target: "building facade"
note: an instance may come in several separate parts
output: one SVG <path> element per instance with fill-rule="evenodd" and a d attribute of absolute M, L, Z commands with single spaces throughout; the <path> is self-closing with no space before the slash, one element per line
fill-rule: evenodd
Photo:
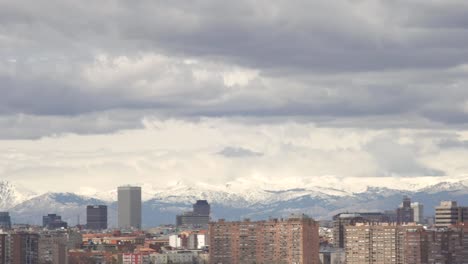
<path fill-rule="evenodd" d="M 412 204 L 411 202 L 411 207 L 413 210 L 413 219 L 415 223 L 423 223 L 424 221 L 424 207 L 422 203 L 417 202 L 413 202 Z"/>
<path fill-rule="evenodd" d="M 62 220 L 61 216 L 56 214 L 48 214 L 47 216 L 43 216 L 43 227 L 47 228 L 48 229 L 52 229 L 67 228 L 67 226 L 68 226 L 66 222 Z"/>
<path fill-rule="evenodd" d="M 436 207 L 435 223 L 435 227 L 439 228 L 448 227 L 451 225 L 459 224 L 468 221 L 468 207 L 462 207 L 458 205 L 456 201 L 442 201 L 439 206 Z"/>
<path fill-rule="evenodd" d="M 0 263 L 5 264 L 39 264 L 39 251 L 38 247 L 39 241 L 39 235 L 31 233 L 20 232 L 18 233 L 14 233 L 0 234 Z"/>
<path fill-rule="evenodd" d="M 345 233 L 345 247 L 346 263 L 351 264 L 404 264 L 412 264 L 417 263 L 422 264 L 427 263 L 427 242 L 424 227 L 415 225 L 377 224 L 359 224 L 354 226 L 347 226 Z"/>
<path fill-rule="evenodd" d="M 209 216 L 210 214 L 210 204 L 206 201 L 208 200 L 197 200 L 195 204 L 193 204 L 193 213 L 194 215 Z"/>
<path fill-rule="evenodd" d="M 414 222 L 414 210 L 411 205 L 411 199 L 408 197 L 404 197 L 403 200 L 402 205 L 398 208 L 397 209 L 397 223 L 403 224 L 406 223 L 410 223 Z"/>
<path fill-rule="evenodd" d="M 95 230 L 102 230 L 107 229 L 108 217 L 107 205 L 88 205 L 86 210 L 87 214 L 87 222 L 86 226 L 88 229 Z"/>
<path fill-rule="evenodd" d="M 462 263 L 460 264 L 468 263 L 468 227 L 462 224 L 460 225 L 451 226 L 447 228 L 431 230 L 428 233 L 428 263 L 433 264 L 439 263 L 443 264 Z"/>
<path fill-rule="evenodd" d="M 210 220 L 210 207 L 209 203 L 205 200 L 197 200 L 195 204 L 193 204 L 193 211 L 189 212 L 185 212 L 182 214 L 176 216 L 176 225 L 181 226 L 201 228 L 207 228 Z"/>
<path fill-rule="evenodd" d="M 339 248 L 344 248 L 345 228 L 348 225 L 354 225 L 357 223 L 366 223 L 383 222 L 387 220 L 386 215 L 379 212 L 371 212 L 361 213 L 355 212 L 357 213 L 344 213 L 338 214 L 333 217 L 333 241 L 334 247 Z"/>
<path fill-rule="evenodd" d="M 318 223 L 312 219 L 305 216 L 293 216 L 284 220 L 275 219 L 267 221 L 251 222 L 253 221 L 227 222 L 222 220 L 210 223 L 209 229 L 210 239 L 210 263 L 235 264 L 259 264 L 282 263 L 311 264 L 319 264 L 319 246 Z"/>
<path fill-rule="evenodd" d="M 39 263 L 54 263 L 67 264 L 68 262 L 67 237 L 67 233 L 63 232 L 50 232 L 48 233 L 47 232 L 39 234 L 38 249 L 38 255 Z"/>
<path fill-rule="evenodd" d="M 133 228 L 140 229 L 142 221 L 142 212 L 141 207 L 142 203 L 141 198 L 141 187 L 131 186 L 122 186 L 118 188 L 118 228 Z"/>

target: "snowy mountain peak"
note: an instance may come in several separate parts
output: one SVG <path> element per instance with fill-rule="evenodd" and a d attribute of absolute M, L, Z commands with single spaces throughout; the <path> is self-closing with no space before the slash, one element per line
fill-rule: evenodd
<path fill-rule="evenodd" d="M 31 198 L 35 196 L 36 195 L 32 192 L 28 190 L 20 190 L 8 181 L 0 181 L 0 210 L 7 210 L 22 202 Z"/>
<path fill-rule="evenodd" d="M 467 188 L 466 181 L 461 181 L 459 182 L 441 182 L 437 184 L 421 189 L 418 191 L 429 193 L 435 193 L 445 191 L 459 191 Z"/>

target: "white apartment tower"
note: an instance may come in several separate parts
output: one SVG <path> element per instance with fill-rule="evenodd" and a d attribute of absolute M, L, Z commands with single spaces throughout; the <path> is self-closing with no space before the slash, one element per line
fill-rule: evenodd
<path fill-rule="evenodd" d="M 414 222 L 419 223 L 423 223 L 424 219 L 424 208 L 423 204 L 422 204 L 418 202 L 413 202 L 412 204 L 411 202 L 411 207 L 413 210 Z"/>

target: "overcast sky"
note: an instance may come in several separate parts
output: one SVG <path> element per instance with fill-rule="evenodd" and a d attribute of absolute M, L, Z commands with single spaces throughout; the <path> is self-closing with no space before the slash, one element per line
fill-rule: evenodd
<path fill-rule="evenodd" d="M 361 188 L 363 183 L 393 187 L 430 184 L 446 180 L 458 180 L 468 178 L 468 2 L 464 0 L 309 0 L 305 1 L 257 0 L 220 1 L 201 0 L 103 1 L 54 0 L 0 0 L 0 178 L 39 191 L 107 190 L 124 183 L 147 184 L 160 188 L 172 184 L 248 182 L 278 183 L 286 186 L 329 185 L 338 188 Z"/>

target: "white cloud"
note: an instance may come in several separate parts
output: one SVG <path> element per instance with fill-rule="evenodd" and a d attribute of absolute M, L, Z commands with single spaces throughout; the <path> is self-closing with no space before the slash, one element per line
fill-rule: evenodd
<path fill-rule="evenodd" d="M 305 183 L 312 186 L 327 186 L 338 178 L 343 184 L 335 187 L 347 190 L 359 190 L 365 187 L 365 178 L 371 184 L 397 186 L 400 178 L 403 186 L 414 180 L 416 184 L 424 176 L 432 176 L 428 170 L 441 170 L 448 175 L 438 175 L 428 182 L 465 177 L 464 159 L 449 159 L 454 153 L 459 157 L 468 156 L 468 151 L 438 148 L 435 142 L 446 136 L 429 134 L 423 130 L 398 130 L 387 131 L 351 128 L 322 128 L 310 123 L 287 122 L 274 124 L 266 123 L 253 124 L 221 118 L 214 119 L 210 118 L 197 121 L 187 121 L 172 119 L 164 120 L 148 117 L 144 122 L 145 128 L 104 135 L 69 135 L 31 140 L 0 140 L 0 147 L 4 150 L 0 164 L 0 177 L 40 191 L 73 191 L 78 185 L 82 190 L 97 189 L 110 190 L 121 184 L 149 184 L 161 189 L 172 181 L 181 181 L 188 184 L 206 184 L 220 185 L 239 180 L 266 179 L 273 183 L 289 182 L 289 187 L 300 187 Z M 253 150 L 263 155 L 243 155 L 243 159 L 217 155 L 228 147 L 245 150 Z M 432 142 L 432 149 L 427 147 L 428 142 Z M 405 143 L 401 146 L 398 139 Z M 381 147 L 390 144 L 389 148 Z M 455 169 L 447 170 L 448 166 Z"/>

